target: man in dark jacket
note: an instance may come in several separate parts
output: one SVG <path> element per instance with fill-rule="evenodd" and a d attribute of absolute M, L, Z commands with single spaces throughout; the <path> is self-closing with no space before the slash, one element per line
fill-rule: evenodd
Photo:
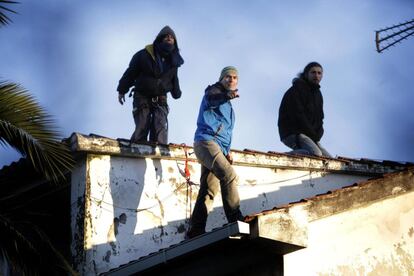
<path fill-rule="evenodd" d="M 235 118 L 234 112 L 230 101 L 239 97 L 237 86 L 238 82 L 238 72 L 236 68 L 232 66 L 227 66 L 222 71 L 218 82 L 207 87 L 201 103 L 197 123 L 197 128 L 194 139 L 194 151 L 201 166 L 200 188 L 192 216 L 190 228 L 187 234 L 187 238 L 192 238 L 204 233 L 208 214 L 212 207 L 215 195 L 219 192 L 219 186 L 221 190 L 224 211 L 229 223 L 244 219 L 240 210 L 240 202 L 237 187 L 238 177 L 232 166 L 232 159 L 230 153 L 230 149 Z"/>
<path fill-rule="evenodd" d="M 320 82 L 323 76 L 323 68 L 318 62 L 310 62 L 304 69 L 293 81 L 293 85 L 285 94 L 280 105 L 278 123 L 280 138 L 284 144 L 293 149 L 291 153 L 330 157 L 332 156 L 323 148 L 319 142 L 324 132 L 323 125 L 324 112 L 323 111 L 323 98 L 320 89 Z"/>
<path fill-rule="evenodd" d="M 177 99 L 181 97 L 181 93 L 177 73 L 178 69 L 184 62 L 179 52 L 176 36 L 174 32 L 169 26 L 165 26 L 159 33 L 154 42 L 136 53 L 133 57 L 119 82 L 118 89 L 118 100 L 122 105 L 125 101 L 125 95 L 133 85 L 134 86 L 133 115 L 135 123 L 135 130 L 131 138 L 132 143 L 146 142 L 149 133 L 149 141 L 164 144 L 168 144 L 168 121 L 167 117 L 169 112 L 167 101 L 167 93 L 171 92 L 172 98 Z"/>

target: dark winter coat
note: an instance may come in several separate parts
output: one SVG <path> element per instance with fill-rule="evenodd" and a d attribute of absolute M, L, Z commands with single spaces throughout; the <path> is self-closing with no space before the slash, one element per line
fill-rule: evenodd
<path fill-rule="evenodd" d="M 312 84 L 305 80 L 297 78 L 293 80 L 293 84 L 291 88 L 287 90 L 282 100 L 279 110 L 278 126 L 281 140 L 292 134 L 297 134 L 301 133 L 306 135 L 316 142 L 319 142 L 324 132 L 323 125 L 323 120 L 324 116 L 323 109 L 323 99 L 319 85 Z"/>
<path fill-rule="evenodd" d="M 126 94 L 133 85 L 135 86 L 135 95 L 139 95 L 151 97 L 166 95 L 167 92 L 171 92 L 172 97 L 176 99 L 181 98 L 181 92 L 177 75 L 178 67 L 182 65 L 184 61 L 179 54 L 176 38 L 175 41 L 175 50 L 169 54 L 163 54 L 160 50 L 159 44 L 166 33 L 172 33 L 175 38 L 175 35 L 171 29 L 167 26 L 161 30 L 154 42 L 154 44 L 148 45 L 143 49 L 139 51 L 133 56 L 127 69 L 120 80 L 117 91 L 122 94 Z"/>

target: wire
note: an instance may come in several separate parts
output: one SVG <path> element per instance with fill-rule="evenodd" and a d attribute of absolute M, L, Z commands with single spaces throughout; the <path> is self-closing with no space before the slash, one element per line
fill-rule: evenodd
<path fill-rule="evenodd" d="M 137 213 L 149 210 L 158 207 L 173 195 L 180 189 L 185 185 L 188 183 L 184 182 L 181 184 L 168 195 L 161 200 L 154 204 L 148 207 L 139 209 L 135 208 L 126 207 L 107 202 L 102 199 L 101 199 L 91 196 L 91 199 L 97 203 L 103 209 L 109 211 L 113 211 L 109 209 L 107 209 L 101 205 L 102 203 L 112 207 L 115 208 Z M 304 177 L 309 176 L 312 180 L 312 172 L 303 175 L 290 178 L 277 181 L 268 182 L 264 182 L 253 184 L 239 184 L 238 186 L 240 187 L 253 186 L 272 185 L 290 181 L 292 180 L 304 178 Z M 186 195 L 190 197 L 190 201 L 191 199 L 191 195 Z M 186 202 L 186 206 L 188 204 L 187 200 Z M 200 184 L 196 184 L 194 185 L 198 185 Z"/>

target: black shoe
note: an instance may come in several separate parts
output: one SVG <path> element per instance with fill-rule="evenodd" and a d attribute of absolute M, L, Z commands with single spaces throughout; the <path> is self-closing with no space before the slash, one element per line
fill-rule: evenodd
<path fill-rule="evenodd" d="M 188 231 L 187 231 L 185 239 L 191 239 L 195 237 L 199 236 L 205 233 L 205 230 L 193 228 L 189 228 L 191 229 Z"/>
<path fill-rule="evenodd" d="M 244 217 L 240 211 L 238 211 L 235 215 L 230 218 L 230 220 L 228 217 L 228 223 L 232 223 L 238 221 L 244 222 L 245 220 L 245 215 Z"/>

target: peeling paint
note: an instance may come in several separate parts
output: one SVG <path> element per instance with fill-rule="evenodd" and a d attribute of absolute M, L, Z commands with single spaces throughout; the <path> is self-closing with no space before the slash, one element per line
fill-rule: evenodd
<path fill-rule="evenodd" d="M 188 164 L 188 168 L 190 172 L 195 173 L 196 172 L 196 168 L 195 170 L 194 167 L 190 164 Z"/>
<path fill-rule="evenodd" d="M 97 274 L 98 276 L 98 271 L 96 262 L 97 261 L 93 260 L 93 270 L 96 276 Z"/>
<path fill-rule="evenodd" d="M 162 201 L 159 199 L 157 195 L 155 195 L 155 198 L 158 202 L 160 210 L 161 218 L 164 218 L 164 209 Z"/>
<path fill-rule="evenodd" d="M 398 187 L 394 187 L 392 190 L 392 194 L 395 195 L 405 191 L 403 187 L 397 186 Z"/>
<path fill-rule="evenodd" d="M 186 198 L 187 198 L 187 191 L 189 188 L 187 182 L 174 182 L 173 184 L 175 187 L 174 193 L 179 197 Z"/>
<path fill-rule="evenodd" d="M 114 255 L 118 255 L 118 253 L 116 249 L 117 246 L 115 242 L 110 242 L 109 244 L 111 247 L 113 256 Z"/>
<path fill-rule="evenodd" d="M 414 272 L 414 258 L 405 250 L 399 245 L 398 245 L 395 250 L 397 255 L 399 258 L 399 260 L 403 266 L 408 271 Z"/>
<path fill-rule="evenodd" d="M 126 224 L 127 220 L 127 215 L 124 213 L 122 213 L 119 218 L 119 222 L 123 224 Z"/>
<path fill-rule="evenodd" d="M 144 213 L 149 219 L 154 221 L 154 225 L 160 224 L 162 222 L 162 218 L 156 215 L 151 211 L 147 209 L 143 211 L 145 212 Z"/>
<path fill-rule="evenodd" d="M 367 275 L 374 276 L 393 275 L 397 276 L 402 275 L 414 275 L 411 274 L 414 270 L 412 259 L 407 252 L 406 252 L 400 248 L 396 251 L 401 250 L 401 252 L 397 252 L 397 256 L 396 258 L 391 255 L 387 258 L 384 257 L 383 259 L 379 260 L 373 256 L 370 262 L 370 267 L 366 267 L 361 264 L 338 265 L 333 269 L 331 269 L 327 272 L 321 272 L 316 274 L 321 276 L 344 275 Z"/>
<path fill-rule="evenodd" d="M 119 231 L 118 233 L 119 223 L 126 224 L 127 218 L 126 214 L 124 213 L 122 213 L 119 218 L 117 217 L 114 218 L 111 227 L 110 227 L 108 232 L 107 237 L 108 242 L 115 241 L 116 238 L 114 238 L 118 235 Z"/>
<path fill-rule="evenodd" d="M 106 253 L 106 254 L 103 258 L 104 261 L 108 263 L 110 262 L 111 252 L 109 249 Z"/>
<path fill-rule="evenodd" d="M 110 242 L 115 241 L 116 238 L 115 237 L 117 234 L 117 228 L 115 231 L 115 227 L 116 223 L 114 218 L 114 222 L 110 227 L 107 234 L 107 241 Z"/>
<path fill-rule="evenodd" d="M 264 199 L 261 204 L 261 205 L 263 209 L 266 205 L 267 207 L 268 201 L 268 199 L 266 193 L 263 193 L 262 195 Z"/>
<path fill-rule="evenodd" d="M 178 225 L 177 228 L 177 232 L 180 233 L 184 233 L 186 230 L 186 225 L 183 223 L 182 223 Z"/>
<path fill-rule="evenodd" d="M 164 231 L 164 227 L 161 225 L 157 227 L 160 231 L 159 235 L 154 232 L 151 239 L 156 243 L 162 243 L 163 239 L 161 238 L 166 235 L 166 232 Z"/>
<path fill-rule="evenodd" d="M 369 275 L 377 276 L 376 275 L 380 276 L 385 275 L 408 275 L 402 271 L 398 265 L 394 262 L 390 262 L 384 261 L 382 262 L 380 262 L 376 263 L 372 270 L 370 271 Z"/>
<path fill-rule="evenodd" d="M 253 186 L 257 185 L 257 180 L 255 179 L 249 180 L 251 179 L 247 179 L 244 181 L 246 181 L 248 185 Z"/>
<path fill-rule="evenodd" d="M 414 233 L 414 227 L 410 227 L 409 230 L 408 235 L 411 239 L 413 237 Z"/>
<path fill-rule="evenodd" d="M 161 225 L 157 227 L 160 229 L 160 238 L 164 236 L 165 235 L 166 235 L 165 229 L 164 229 L 163 225 Z"/>

